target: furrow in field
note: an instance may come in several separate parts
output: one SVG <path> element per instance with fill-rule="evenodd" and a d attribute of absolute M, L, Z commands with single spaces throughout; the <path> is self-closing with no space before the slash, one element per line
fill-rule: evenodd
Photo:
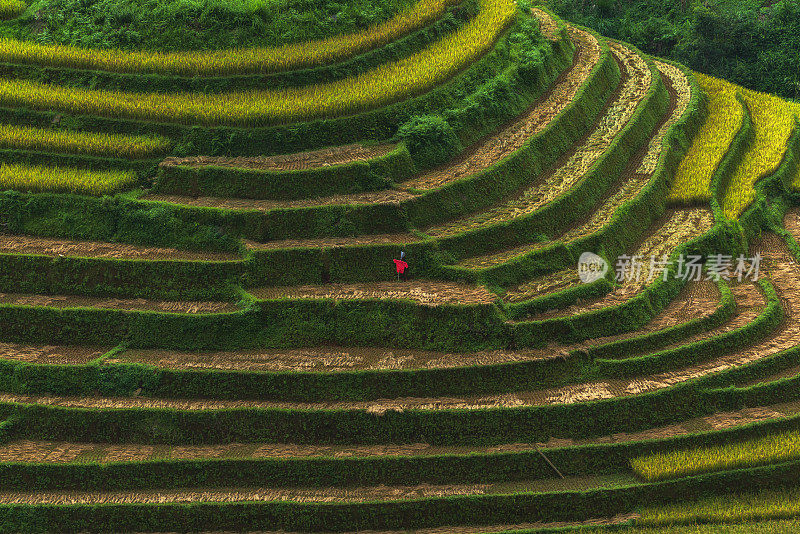
<path fill-rule="evenodd" d="M 198 252 L 182 250 L 172 248 L 140 246 L 118 243 L 94 241 L 81 241 L 77 240 L 21 235 L 0 234 L 0 253 L 31 255 L 83 257 L 123 259 L 176 260 L 198 260 L 213 261 L 236 260 L 241 258 L 237 254 L 218 252 Z"/>
<path fill-rule="evenodd" d="M 192 314 L 233 312 L 238 310 L 237 306 L 230 302 L 208 301 L 167 301 L 143 299 L 130 299 L 102 298 L 74 295 L 51 295 L 8 293 L 0 293 L 0 305 L 8 305 L 59 308 L 84 308 L 138 311 L 155 311 L 159 312 Z"/>
<path fill-rule="evenodd" d="M 560 310 L 555 310 L 542 315 L 543 318 L 580 313 L 622 303 L 639 293 L 659 275 L 656 269 L 650 270 L 651 257 L 659 262 L 679 245 L 709 230 L 713 224 L 713 215 L 709 210 L 702 208 L 668 211 L 659 223 L 655 224 L 653 229 L 631 256 L 638 257 L 639 269 L 631 268 L 618 286 L 604 298 L 587 303 L 582 303 Z M 506 293 L 505 300 L 512 302 L 521 302 L 579 285 L 581 282 L 576 268 L 572 267 L 516 286 Z"/>
<path fill-rule="evenodd" d="M 611 50 L 622 68 L 624 76 L 617 94 L 582 145 L 576 147 L 565 163 L 514 198 L 483 212 L 475 214 L 427 229 L 425 233 L 437 237 L 444 237 L 475 229 L 482 228 L 527 215 L 543 207 L 575 186 L 592 166 L 611 145 L 615 137 L 620 133 L 645 97 L 651 85 L 652 77 L 649 66 L 639 54 L 619 44 L 610 43 Z"/>
<path fill-rule="evenodd" d="M 656 62 L 656 66 L 662 74 L 671 95 L 671 109 L 665 116 L 660 126 L 650 141 L 635 171 L 627 176 L 618 187 L 590 217 L 586 222 L 566 231 L 560 236 L 548 241 L 527 244 L 507 250 L 466 258 L 458 264 L 473 269 L 491 267 L 505 262 L 513 258 L 547 247 L 555 242 L 570 243 L 595 232 L 610 223 L 620 206 L 639 195 L 644 188 L 650 181 L 663 152 L 663 140 L 669 130 L 685 113 L 691 98 L 691 87 L 685 74 L 678 68 L 662 62 Z"/>
<path fill-rule="evenodd" d="M 277 299 L 281 298 L 300 299 L 333 299 L 340 300 L 363 299 L 407 299 L 422 305 L 433 306 L 444 304 L 491 304 L 496 300 L 497 296 L 483 287 L 449 282 L 427 281 L 413 281 L 405 282 L 379 282 L 356 284 L 331 284 L 288 287 L 267 287 L 247 290 L 258 299 Z"/>
<path fill-rule="evenodd" d="M 353 144 L 339 147 L 330 147 L 317 150 L 271 156 L 245 157 L 227 157 L 197 156 L 180 158 L 176 157 L 168 157 L 161 162 L 159 166 L 168 167 L 177 166 L 200 167 L 207 166 L 240 168 L 273 171 L 290 171 L 344 164 L 359 161 L 364 161 L 385 155 L 395 149 L 394 145 L 386 144 L 367 146 Z"/>

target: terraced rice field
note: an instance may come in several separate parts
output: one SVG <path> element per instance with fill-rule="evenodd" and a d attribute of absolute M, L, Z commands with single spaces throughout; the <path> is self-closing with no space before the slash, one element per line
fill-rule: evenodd
<path fill-rule="evenodd" d="M 645 96 L 650 86 L 651 76 L 650 68 L 641 57 L 623 46 L 612 44 L 611 48 L 624 73 L 624 78 L 615 100 L 611 102 L 594 130 L 582 145 L 576 148 L 568 161 L 540 183 L 523 191 L 519 197 L 483 213 L 443 225 L 426 229 L 427 234 L 437 237 L 442 237 L 495 224 L 532 213 L 553 200 L 573 187 L 603 153 L 608 149 L 616 135 L 621 131 L 633 114 L 637 105 Z"/>
<path fill-rule="evenodd" d="M 619 526 L 752 519 L 758 506 L 742 495 L 768 486 L 793 501 L 799 460 L 772 449 L 800 423 L 800 245 L 800 208 L 795 207 L 800 143 L 797 106 L 698 74 L 556 18 L 543 6 L 528 11 L 507 0 L 447 1 L 413 3 L 409 10 L 359 33 L 280 48 L 187 52 L 105 51 L 0 39 L 8 73 L 0 85 L 0 473 L 0 532 L 363 532 L 447 534 L 568 527 Z M 649 271 L 649 260 L 688 254 L 739 256 L 760 276 L 688 280 Z M 732 455 L 731 443 L 747 443 L 747 459 L 644 477 L 636 458 L 690 458 Z M 583 251 L 593 251 L 611 266 L 603 281 L 584 286 L 576 264 Z M 643 262 L 640 276 L 614 278 L 622 252 Z M 769 517 L 797 514 L 770 496 Z M 407 280 L 394 270 L 402 252 L 410 266 Z M 685 504 L 699 495 L 718 500 Z"/>
<path fill-rule="evenodd" d="M 694 235 L 702 234 L 710 229 L 713 223 L 713 216 L 708 210 L 697 209 L 693 210 L 676 210 L 664 217 L 662 221 L 656 223 L 640 245 L 628 255 L 638 258 L 636 265 L 632 261 L 622 270 L 617 270 L 616 275 L 622 275 L 621 284 L 609 294 L 596 302 L 579 304 L 573 307 L 548 314 L 550 316 L 581 313 L 610 306 L 624 302 L 640 292 L 653 281 L 663 277 L 663 273 L 650 268 L 650 258 L 660 261 L 669 256 L 677 246 L 687 241 Z M 509 290 L 504 297 L 508 302 L 516 302 L 528 300 L 582 284 L 577 271 L 574 267 L 521 284 Z M 616 261 L 612 267 L 616 270 Z"/>
<path fill-rule="evenodd" d="M 524 245 L 503 251 L 467 258 L 459 262 L 461 266 L 469 268 L 485 268 L 501 264 L 509 260 L 546 247 L 554 242 L 571 243 L 607 226 L 612 220 L 620 206 L 640 194 L 644 187 L 648 184 L 662 154 L 664 137 L 672 127 L 685 113 L 691 98 L 691 90 L 686 76 L 677 68 L 666 63 L 657 62 L 656 65 L 663 76 L 667 79 L 673 95 L 672 110 L 665 117 L 655 135 L 651 138 L 646 151 L 642 156 L 641 161 L 634 173 L 624 178 L 618 189 L 612 193 L 584 224 L 579 225 L 565 232 L 557 239 Z"/>

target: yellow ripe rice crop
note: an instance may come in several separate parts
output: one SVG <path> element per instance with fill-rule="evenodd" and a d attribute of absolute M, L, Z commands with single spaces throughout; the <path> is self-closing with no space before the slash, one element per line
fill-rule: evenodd
<path fill-rule="evenodd" d="M 795 489 L 780 491 L 765 491 L 753 494 L 737 495 L 728 495 L 700 500 L 695 502 L 686 502 L 645 508 L 637 521 L 637 525 L 650 526 L 691 523 L 709 523 L 738 522 L 757 520 L 790 518 L 800 516 L 800 491 Z"/>
<path fill-rule="evenodd" d="M 775 171 L 783 159 L 795 122 L 795 110 L 785 101 L 778 97 L 745 89 L 740 89 L 752 117 L 754 132 L 754 139 L 749 149 L 743 156 L 742 161 L 731 177 L 728 187 L 721 202 L 722 210 L 726 218 L 735 219 L 750 205 L 755 197 L 755 182 Z"/>
<path fill-rule="evenodd" d="M 9 19 L 17 17 L 25 11 L 27 7 L 26 3 L 20 0 L 0 0 L 0 19 Z"/>
<path fill-rule="evenodd" d="M 775 463 L 800 458 L 800 432 L 792 431 L 763 437 L 755 440 L 694 449 L 670 451 L 631 459 L 631 466 L 637 475 L 648 481 L 662 480 L 706 472 L 748 467 L 768 463 Z"/>
<path fill-rule="evenodd" d="M 711 183 L 713 175 L 724 157 L 736 134 L 741 127 L 744 114 L 741 103 L 736 99 L 736 86 L 723 81 L 695 72 L 698 85 L 709 97 L 709 112 L 708 119 L 697 134 L 678 169 L 668 199 L 672 202 L 686 204 L 709 201 L 711 197 Z"/>
<path fill-rule="evenodd" d="M 51 192 L 84 194 L 98 196 L 115 193 L 134 186 L 136 182 L 136 173 L 129 171 L 94 171 L 65 167 L 32 166 L 21 164 L 0 164 L 0 190 L 14 190 L 36 192 Z"/>
<path fill-rule="evenodd" d="M 233 49 L 215 51 L 173 52 L 102 50 L 92 50 L 72 46 L 39 44 L 6 38 L 0 39 L 0 61 L 72 68 L 134 73 L 154 73 L 190 76 L 216 76 L 251 73 L 269 73 L 317 66 L 339 61 L 385 44 L 424 26 L 441 17 L 449 6 L 458 4 L 461 0 L 421 0 L 410 9 L 389 20 L 357 33 L 335 36 L 317 41 L 292 44 L 271 48 Z"/>
<path fill-rule="evenodd" d="M 50 152 L 58 152 L 112 157 L 131 158 L 143 158 L 165 153 L 169 149 L 171 144 L 168 139 L 160 137 L 134 136 L 87 132 L 77 132 L 61 130 L 53 130 L 30 127 L 0 124 L 0 148 L 10 148 L 28 150 L 42 150 Z"/>
<path fill-rule="evenodd" d="M 64 112 L 187 124 L 248 126 L 277 124 L 357 113 L 422 93 L 447 80 L 469 65 L 493 46 L 498 37 L 514 18 L 517 9 L 513 0 L 482 0 L 480 11 L 469 23 L 424 50 L 395 62 L 386 63 L 360 75 L 330 83 L 289 89 L 248 91 L 219 94 L 187 93 L 173 94 L 135 93 L 63 87 L 22 80 L 0 79 L 0 106 L 56 109 Z"/>

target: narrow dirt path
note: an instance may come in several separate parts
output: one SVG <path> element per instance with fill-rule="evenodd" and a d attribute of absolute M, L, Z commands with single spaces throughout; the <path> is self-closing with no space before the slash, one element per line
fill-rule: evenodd
<path fill-rule="evenodd" d="M 433 306 L 444 304 L 492 304 L 498 297 L 483 287 L 450 282 L 428 281 L 412 281 L 404 282 L 378 282 L 355 284 L 331 284 L 290 287 L 272 287 L 249 289 L 248 292 L 259 299 L 274 299 L 283 298 L 306 299 L 408 299 L 422 305 Z"/>
<path fill-rule="evenodd" d="M 242 258 L 238 255 L 232 253 L 214 252 L 199 252 L 182 250 L 171 248 L 140 246 L 118 243 L 95 241 L 84 241 L 23 235 L 0 234 L 0 253 L 6 253 L 26 255 L 43 255 L 55 257 L 63 256 L 76 257 L 125 259 L 219 261 L 238 260 Z"/>
<path fill-rule="evenodd" d="M 466 231 L 493 225 L 532 213 L 567 192 L 579 182 L 590 168 L 611 145 L 614 139 L 628 123 L 638 106 L 644 99 L 652 83 L 652 75 L 649 66 L 639 54 L 617 43 L 610 43 L 612 52 L 619 63 L 624 74 L 619 90 L 582 145 L 575 147 L 565 163 L 511 199 L 485 211 L 426 229 L 426 233 L 435 237 L 451 236 Z"/>
<path fill-rule="evenodd" d="M 545 248 L 556 242 L 570 243 L 589 235 L 609 224 L 619 208 L 626 202 L 638 196 L 651 179 L 663 152 L 663 139 L 672 126 L 685 114 L 691 99 L 691 87 L 686 76 L 680 69 L 662 62 L 655 62 L 662 75 L 671 97 L 671 105 L 646 148 L 645 152 L 637 157 L 639 164 L 630 166 L 630 172 L 623 172 L 623 178 L 615 191 L 611 191 L 600 207 L 584 222 L 566 231 L 559 236 L 547 241 L 526 244 L 510 249 L 467 258 L 459 262 L 461 266 L 474 269 L 492 267 L 524 254 Z"/>
<path fill-rule="evenodd" d="M 166 158 L 158 165 L 164 167 L 182 166 L 195 167 L 209 166 L 281 171 L 301 170 L 364 161 L 386 155 L 396 148 L 396 145 L 386 144 L 367 146 L 356 144 L 325 148 L 316 150 L 270 156 L 246 157 L 224 157 L 198 156 L 178 158 L 174 157 Z"/>
<path fill-rule="evenodd" d="M 62 308 L 74 308 L 78 307 L 104 309 L 155 311 L 173 313 L 185 313 L 189 314 L 233 312 L 238 310 L 237 306 L 232 302 L 206 301 L 166 301 L 142 299 L 127 299 L 105 298 L 71 295 L 50 295 L 28 294 L 0 293 L 0 304 L 8 304 L 22 306 Z"/>

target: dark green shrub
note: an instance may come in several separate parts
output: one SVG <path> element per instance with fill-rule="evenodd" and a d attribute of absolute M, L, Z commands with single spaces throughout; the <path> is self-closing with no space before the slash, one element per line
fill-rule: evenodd
<path fill-rule="evenodd" d="M 414 116 L 399 128 L 398 136 L 404 140 L 415 163 L 419 168 L 430 168 L 444 163 L 464 149 L 453 128 L 444 118 L 434 115 Z"/>

